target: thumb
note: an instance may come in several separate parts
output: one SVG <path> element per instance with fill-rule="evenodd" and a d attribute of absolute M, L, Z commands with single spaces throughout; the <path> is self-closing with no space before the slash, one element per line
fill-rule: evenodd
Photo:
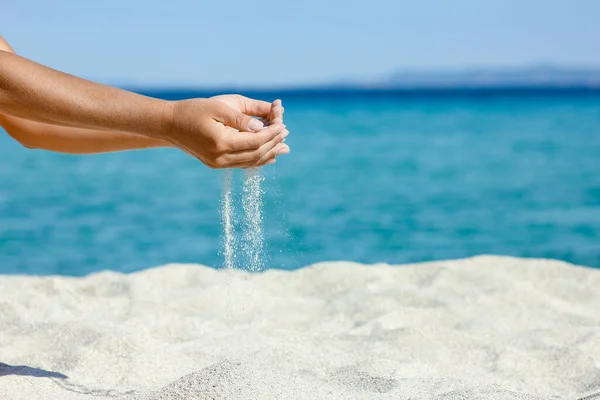
<path fill-rule="evenodd" d="M 225 125 L 244 132 L 258 132 L 264 128 L 264 124 L 259 120 L 247 115 L 237 111 L 227 106 L 223 108 L 222 121 Z"/>

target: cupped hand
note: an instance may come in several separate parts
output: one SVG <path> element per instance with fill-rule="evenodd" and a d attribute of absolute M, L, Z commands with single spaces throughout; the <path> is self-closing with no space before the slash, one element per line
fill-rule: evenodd
<path fill-rule="evenodd" d="M 212 97 L 210 98 L 226 104 L 235 110 L 244 114 L 258 117 L 269 124 L 283 123 L 283 118 L 284 108 L 280 99 L 278 99 L 271 103 L 264 101 L 250 98 L 236 94 L 226 94 Z M 276 156 L 290 153 L 290 147 L 284 144 L 278 144 L 275 156 L 265 162 L 265 164 L 276 164 Z M 287 129 L 285 135 L 290 134 Z"/>
<path fill-rule="evenodd" d="M 267 112 L 262 102 L 255 101 L 249 102 L 242 96 L 230 96 L 225 99 L 195 99 L 172 102 L 165 112 L 167 121 L 164 139 L 197 158 L 211 168 L 244 168 L 264 165 L 276 156 L 289 150 L 285 144 L 281 143 L 288 133 L 284 125 L 280 121 L 265 127 L 262 123 L 249 115 L 270 115 L 271 104 Z"/>

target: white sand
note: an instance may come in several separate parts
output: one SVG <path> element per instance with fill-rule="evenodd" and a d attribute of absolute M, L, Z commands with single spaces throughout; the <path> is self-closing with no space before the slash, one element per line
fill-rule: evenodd
<path fill-rule="evenodd" d="M 561 262 L 500 257 L 478 257 L 472 259 L 393 267 L 386 265 L 367 266 L 350 263 L 323 263 L 292 272 L 272 271 L 257 275 L 220 271 L 194 265 L 171 265 L 128 275 L 106 272 L 83 278 L 0 276 L 0 400 L 73 399 L 336 399 L 573 399 L 600 391 L 600 270 L 578 267 Z"/>

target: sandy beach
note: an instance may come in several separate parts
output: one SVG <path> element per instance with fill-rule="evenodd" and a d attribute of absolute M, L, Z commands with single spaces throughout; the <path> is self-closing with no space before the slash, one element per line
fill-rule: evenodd
<path fill-rule="evenodd" d="M 148 400 L 181 399 L 547 399 L 574 400 L 600 392 L 600 271 L 558 261 L 486 256 L 467 259 L 398 266 L 329 262 L 306 267 L 292 272 L 270 270 L 260 274 L 212 269 L 197 265 L 168 265 L 132 274 L 102 272 L 82 278 L 60 277 L 0 276 L 0 400 L 43 399 L 125 399 Z"/>

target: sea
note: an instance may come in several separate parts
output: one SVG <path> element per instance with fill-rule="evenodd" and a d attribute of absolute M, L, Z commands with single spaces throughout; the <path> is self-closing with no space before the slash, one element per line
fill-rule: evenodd
<path fill-rule="evenodd" d="M 334 260 L 398 264 L 461 258 L 484 254 L 557 259 L 594 268 L 600 268 L 600 89 L 535 89 L 377 90 L 303 90 L 242 92 L 266 100 L 283 99 L 291 154 L 279 157 L 276 165 L 261 168 L 262 184 L 263 267 L 291 270 L 315 263 Z M 224 171 L 210 169 L 178 149 L 154 149 L 80 157 L 24 148 L 0 131 L 0 274 L 83 275 L 104 270 L 131 272 L 170 263 L 198 263 L 221 269 L 224 264 L 222 214 Z M 233 234 L 243 239 L 245 226 L 241 202 L 245 172 L 237 169 L 233 174 Z M 137 90 L 145 94 L 172 100 L 208 96 L 208 91 L 176 90 Z M 237 246 L 239 268 L 244 268 L 244 246 Z"/>

